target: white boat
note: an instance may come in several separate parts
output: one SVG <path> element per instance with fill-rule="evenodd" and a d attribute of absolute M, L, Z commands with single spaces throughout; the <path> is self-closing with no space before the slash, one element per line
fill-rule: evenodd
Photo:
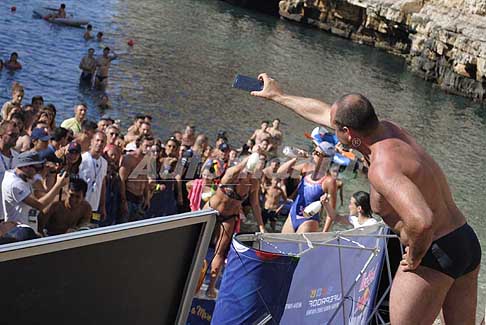
<path fill-rule="evenodd" d="M 78 27 L 89 24 L 89 21 L 85 19 L 72 17 L 72 15 L 65 18 L 48 18 L 49 16 L 58 11 L 58 9 L 44 7 L 40 7 L 33 10 L 33 17 L 38 18 L 44 19 L 51 23 L 56 24 L 69 26 Z"/>

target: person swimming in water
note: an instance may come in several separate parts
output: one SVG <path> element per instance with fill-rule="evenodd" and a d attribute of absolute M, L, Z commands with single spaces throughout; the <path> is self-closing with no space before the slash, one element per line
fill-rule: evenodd
<path fill-rule="evenodd" d="M 90 24 L 88 24 L 86 28 L 86 30 L 83 36 L 83 37 L 85 40 L 89 40 L 93 38 L 92 34 L 91 36 L 92 29 L 92 25 Z"/>
<path fill-rule="evenodd" d="M 22 66 L 20 62 L 18 60 L 18 54 L 17 52 L 13 52 L 10 57 L 8 61 L 5 62 L 5 67 L 10 70 L 18 70 L 22 68 Z"/>

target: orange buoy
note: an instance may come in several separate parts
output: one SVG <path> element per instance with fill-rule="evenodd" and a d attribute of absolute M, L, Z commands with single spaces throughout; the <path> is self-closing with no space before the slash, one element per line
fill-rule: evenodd
<path fill-rule="evenodd" d="M 17 6 L 12 6 L 11 9 L 12 12 L 15 12 L 17 8 L 15 7 Z"/>
<path fill-rule="evenodd" d="M 129 39 L 127 43 L 129 46 L 134 46 L 134 41 L 131 39 Z"/>

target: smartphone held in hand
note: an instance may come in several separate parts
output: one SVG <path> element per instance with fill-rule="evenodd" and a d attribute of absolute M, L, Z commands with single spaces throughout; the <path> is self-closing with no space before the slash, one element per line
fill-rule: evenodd
<path fill-rule="evenodd" d="M 251 77 L 238 74 L 237 74 L 234 79 L 233 86 L 235 88 L 240 89 L 251 92 L 252 91 L 261 91 L 263 88 L 263 82 L 260 80 L 256 78 Z"/>

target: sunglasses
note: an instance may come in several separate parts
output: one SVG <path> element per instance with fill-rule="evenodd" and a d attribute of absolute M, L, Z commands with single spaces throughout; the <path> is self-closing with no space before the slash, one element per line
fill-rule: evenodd
<path fill-rule="evenodd" d="M 108 133 L 112 136 L 119 136 L 119 133 L 111 132 Z"/>

